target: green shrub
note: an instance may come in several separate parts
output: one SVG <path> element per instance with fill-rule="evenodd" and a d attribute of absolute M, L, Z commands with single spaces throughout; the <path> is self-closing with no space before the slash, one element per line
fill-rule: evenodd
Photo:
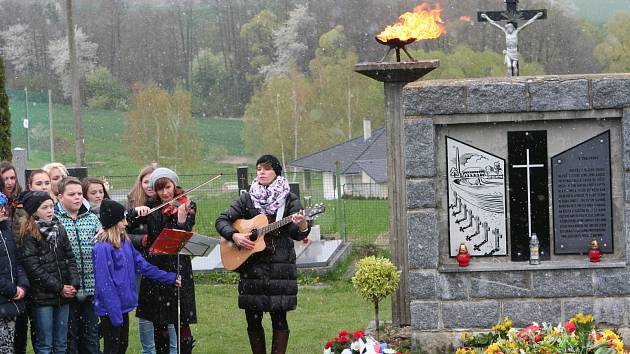
<path fill-rule="evenodd" d="M 381 300 L 395 292 L 398 287 L 400 279 L 400 273 L 389 259 L 374 256 L 370 256 L 362 259 L 358 262 L 356 271 L 352 281 L 355 288 L 361 296 L 368 301 L 374 304 L 376 332 L 378 338 L 379 328 L 378 305 Z"/>

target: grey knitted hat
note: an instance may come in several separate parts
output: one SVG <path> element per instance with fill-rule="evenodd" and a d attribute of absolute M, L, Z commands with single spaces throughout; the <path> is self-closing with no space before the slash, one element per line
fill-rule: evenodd
<path fill-rule="evenodd" d="M 179 178 L 177 174 L 172 170 L 168 168 L 160 167 L 153 171 L 153 172 L 150 177 L 149 181 L 149 185 L 153 188 L 157 180 L 164 177 L 168 178 L 174 182 L 175 186 L 179 186 Z"/>

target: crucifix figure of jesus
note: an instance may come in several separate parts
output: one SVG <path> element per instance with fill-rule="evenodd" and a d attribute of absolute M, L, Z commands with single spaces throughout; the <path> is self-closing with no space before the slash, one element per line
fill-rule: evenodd
<path fill-rule="evenodd" d="M 537 20 L 546 18 L 546 10 L 529 10 L 519 11 L 517 8 L 518 0 L 504 0 L 508 10 L 500 12 L 496 11 L 478 12 L 478 21 L 483 22 L 487 22 L 503 31 L 506 37 L 506 48 L 503 52 L 508 76 L 519 76 L 519 67 L 518 34 L 521 30 L 528 26 Z M 526 20 L 528 21 L 518 28 L 517 20 Z M 507 20 L 505 27 L 502 26 L 495 21 L 502 21 Z"/>

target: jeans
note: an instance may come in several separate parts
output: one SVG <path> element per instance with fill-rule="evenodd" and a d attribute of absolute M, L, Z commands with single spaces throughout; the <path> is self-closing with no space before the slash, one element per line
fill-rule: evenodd
<path fill-rule="evenodd" d="M 101 322 L 101 326 L 104 342 L 104 349 L 103 354 L 125 354 L 128 346 L 129 322 L 128 313 L 123 314 L 123 322 L 122 326 L 116 327 L 112 326 L 109 317 L 104 316 L 100 317 Z"/>
<path fill-rule="evenodd" d="M 152 322 L 138 317 L 138 326 L 139 336 L 141 347 L 141 354 L 155 354 L 154 329 Z"/>
<path fill-rule="evenodd" d="M 69 305 L 66 304 L 59 307 L 46 306 L 36 307 L 32 309 L 32 315 L 34 319 L 34 324 L 36 328 L 36 337 L 35 350 L 36 354 L 46 354 L 50 353 L 61 354 L 65 354 L 67 346 L 68 321 L 69 311 Z"/>
<path fill-rule="evenodd" d="M 98 318 L 94 311 L 93 304 L 93 296 L 88 296 L 82 301 L 74 300 L 70 303 L 68 337 L 68 354 L 100 354 L 100 348 L 98 328 Z"/>
<path fill-rule="evenodd" d="M 178 354 L 177 349 L 177 332 L 175 326 L 176 325 L 170 324 L 168 325 L 169 339 L 169 345 L 170 351 L 169 349 L 169 354 Z"/>

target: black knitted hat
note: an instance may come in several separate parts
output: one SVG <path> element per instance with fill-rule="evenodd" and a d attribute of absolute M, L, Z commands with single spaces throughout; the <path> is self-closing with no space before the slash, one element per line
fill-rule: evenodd
<path fill-rule="evenodd" d="M 19 198 L 22 202 L 23 207 L 26 212 L 30 215 L 34 215 L 43 202 L 47 200 L 52 199 L 49 193 L 44 191 L 25 191 L 20 194 Z"/>
<path fill-rule="evenodd" d="M 275 156 L 271 155 L 263 155 L 257 160 L 256 165 L 257 166 L 262 163 L 262 164 L 267 163 L 271 164 L 272 169 L 273 169 L 277 176 L 281 175 L 283 169 L 281 164 L 280 162 Z"/>
<path fill-rule="evenodd" d="M 106 199 L 102 201 L 100 208 L 100 214 L 99 218 L 104 229 L 107 229 L 115 225 L 120 221 L 124 219 L 126 211 L 123 205 L 113 200 Z"/>

